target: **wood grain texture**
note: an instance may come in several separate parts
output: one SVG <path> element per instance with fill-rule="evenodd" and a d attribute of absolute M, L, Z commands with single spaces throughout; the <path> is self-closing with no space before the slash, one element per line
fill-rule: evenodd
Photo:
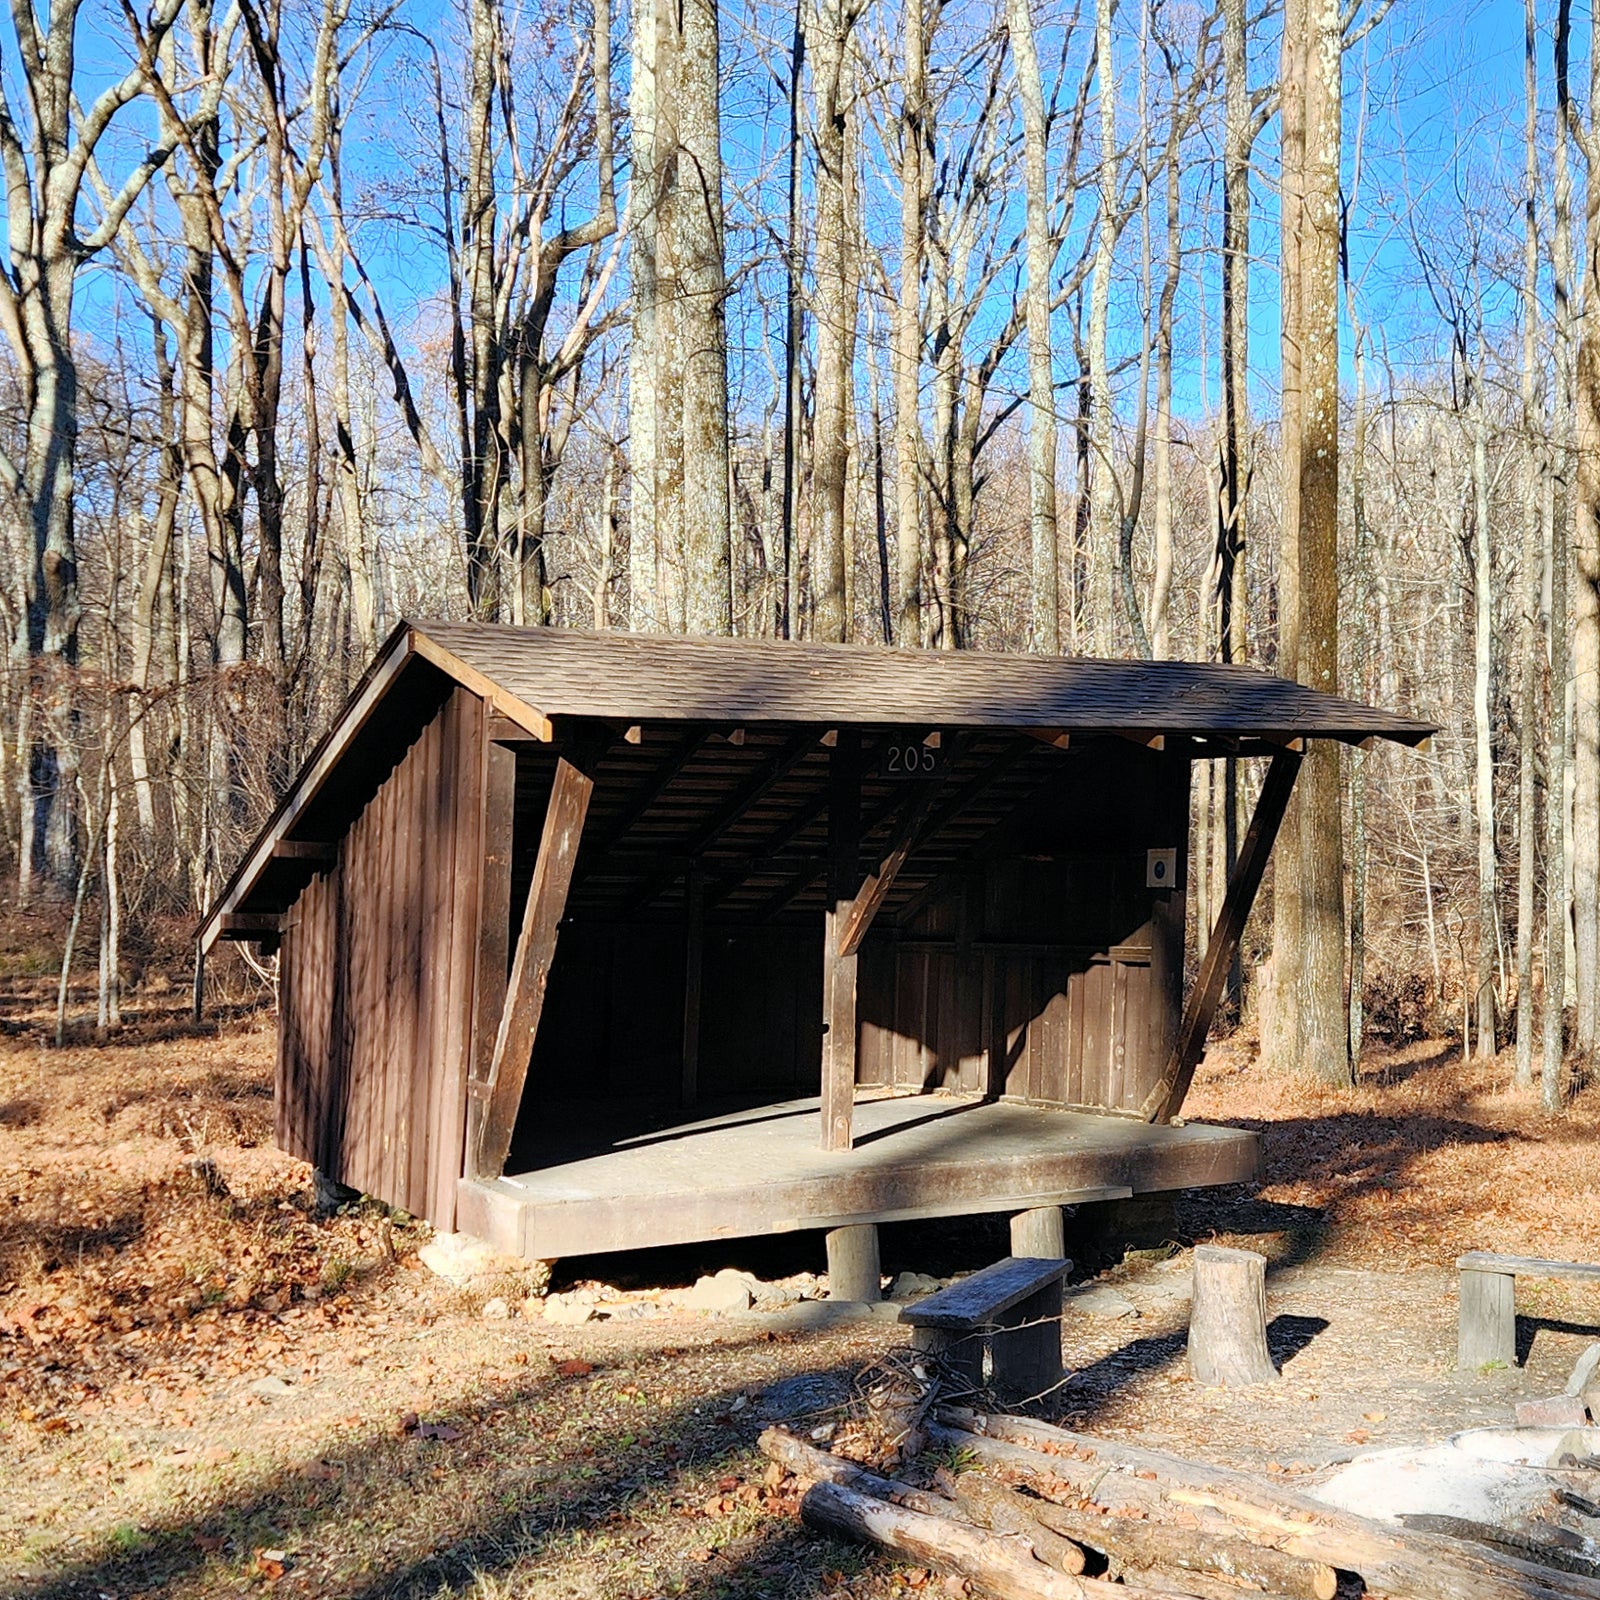
<path fill-rule="evenodd" d="M 473 1172 L 480 1177 L 497 1175 L 504 1167 L 520 1107 L 559 932 L 594 785 L 592 749 L 561 756 L 557 765 L 484 1093 L 484 1107 L 471 1157 Z"/>
<path fill-rule="evenodd" d="M 482 826 L 477 758 L 482 726 L 480 702 L 459 690 L 414 741 L 340 843 L 335 861 L 322 862 L 291 908 L 283 948 L 276 1120 L 280 1144 L 338 1180 L 447 1228 L 452 1226 L 462 1165 L 465 1071 L 478 911 L 476 873 Z"/>
<path fill-rule="evenodd" d="M 900 1321 L 908 1326 L 940 1328 L 957 1331 L 985 1325 L 1053 1283 L 1058 1285 L 1072 1269 L 1071 1260 L 1007 1257 L 900 1311 Z"/>
<path fill-rule="evenodd" d="M 1456 1263 L 1458 1269 L 1511 1274 L 1521 1276 L 1600 1280 L 1600 1264 L 1571 1262 L 1479 1251 L 1472 1251 L 1460 1256 Z"/>

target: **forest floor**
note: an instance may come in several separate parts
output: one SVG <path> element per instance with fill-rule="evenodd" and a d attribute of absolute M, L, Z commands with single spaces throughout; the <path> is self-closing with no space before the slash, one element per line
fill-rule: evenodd
<path fill-rule="evenodd" d="M 24 985 L 0 1014 L 0 1594 L 26 1596 L 502 1596 L 799 1600 L 824 1593 L 878 1600 L 928 1587 L 927 1576 L 799 1529 L 791 1484 L 770 1482 L 752 1444 L 778 1393 L 828 1401 L 898 1341 L 888 1320 L 804 1331 L 787 1314 L 695 1315 L 664 1294 L 727 1264 L 773 1279 L 820 1266 L 821 1240 L 808 1236 L 561 1264 L 555 1286 L 563 1299 L 592 1279 L 602 1320 L 566 1327 L 524 1307 L 515 1279 L 455 1289 L 416 1259 L 425 1231 L 364 1204 L 318 1219 L 305 1167 L 270 1148 L 272 1027 L 264 1012 L 195 1034 L 158 998 L 113 1043 L 50 1048 Z M 1187 1113 L 1258 1127 L 1267 1165 L 1260 1189 L 1185 1200 L 1175 1252 L 1130 1257 L 1099 1277 L 1116 1294 L 1085 1301 L 1067 1321 L 1068 1382 L 1045 1409 L 1069 1422 L 1264 1470 L 1307 1475 L 1360 1448 L 1436 1439 L 1461 1426 L 1508 1417 L 1514 1398 L 1556 1392 L 1600 1321 L 1594 1294 L 1556 1283 L 1518 1285 L 1526 1366 L 1464 1379 L 1454 1372 L 1455 1255 L 1474 1247 L 1600 1260 L 1600 1091 L 1586 1091 L 1556 1120 L 1509 1086 L 1509 1062 L 1462 1064 L 1454 1046 L 1427 1042 L 1374 1055 L 1357 1088 L 1329 1089 L 1265 1076 L 1242 1038 L 1213 1049 Z M 1269 1314 L 1283 1382 L 1245 1392 L 1205 1392 L 1188 1383 L 1182 1359 L 1190 1243 L 1214 1236 L 1269 1255 Z M 991 1225 L 885 1230 L 885 1267 L 947 1273 L 1004 1252 Z"/>

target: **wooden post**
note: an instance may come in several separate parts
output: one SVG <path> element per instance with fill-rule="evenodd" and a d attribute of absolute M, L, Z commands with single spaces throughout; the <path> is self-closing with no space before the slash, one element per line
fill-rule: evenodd
<path fill-rule="evenodd" d="M 823 961 L 824 1013 L 821 1084 L 821 1144 L 826 1151 L 848 1151 L 852 1144 L 852 1122 L 857 1063 L 857 1027 L 856 1012 L 857 954 L 841 954 L 840 935 L 850 919 L 852 901 L 859 879 L 860 771 L 860 735 L 857 729 L 841 728 L 831 756 L 829 822 L 831 908 L 825 916 Z"/>
<path fill-rule="evenodd" d="M 881 1268 L 877 1225 L 865 1224 L 835 1228 L 826 1234 L 829 1299 L 845 1301 L 876 1302 L 881 1298 Z"/>
<path fill-rule="evenodd" d="M 484 750 L 483 842 L 477 894 L 477 950 L 474 968 L 473 1022 L 468 1067 L 466 1150 L 465 1168 L 470 1172 L 479 1142 L 500 1018 L 504 1009 L 512 947 L 511 923 L 511 886 L 517 766 L 516 750 L 486 739 Z"/>
<path fill-rule="evenodd" d="M 1265 1257 L 1253 1252 L 1202 1243 L 1194 1251 L 1193 1296 L 1188 1347 L 1189 1369 L 1195 1382 L 1209 1386 L 1240 1386 L 1275 1380 L 1278 1376 L 1266 1344 Z"/>
<path fill-rule="evenodd" d="M 1515 1366 L 1516 1350 L 1514 1291 L 1514 1274 L 1462 1268 L 1459 1275 L 1458 1368 L 1475 1371 L 1492 1364 L 1510 1368 Z"/>
<path fill-rule="evenodd" d="M 1015 1214 L 1010 1220 L 1011 1252 L 1014 1257 L 1040 1259 L 1066 1259 L 1062 1208 L 1058 1206 L 1048 1206 Z"/>
<path fill-rule="evenodd" d="M 1149 1121 L 1170 1120 L 1180 1109 L 1201 1056 L 1234 956 L 1292 792 L 1302 754 L 1296 749 L 1284 748 L 1274 755 L 1195 983 L 1185 1008 L 1176 1042 L 1164 1072 L 1139 1109 Z"/>
<path fill-rule="evenodd" d="M 682 1062 L 681 1102 L 684 1107 L 692 1106 L 698 1098 L 698 1067 L 702 985 L 705 888 L 704 873 L 691 869 L 686 880 L 686 924 L 685 979 Z"/>
<path fill-rule="evenodd" d="M 592 751 L 564 753 L 557 762 L 535 866 L 497 1032 L 472 1153 L 472 1172 L 477 1177 L 497 1177 L 503 1172 L 525 1086 L 558 935 L 593 788 Z"/>
<path fill-rule="evenodd" d="M 198 940 L 196 944 L 193 971 L 191 1006 L 191 1020 L 196 1027 L 203 1021 L 205 985 L 205 964 L 206 946 Z"/>

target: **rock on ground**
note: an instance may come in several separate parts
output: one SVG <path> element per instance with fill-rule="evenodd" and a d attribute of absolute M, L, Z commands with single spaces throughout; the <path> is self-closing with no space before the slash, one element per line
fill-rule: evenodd
<path fill-rule="evenodd" d="M 754 1300 L 751 1277 L 732 1268 L 725 1268 L 713 1275 L 701 1277 L 685 1297 L 684 1304 L 687 1309 L 704 1312 L 725 1314 L 749 1310 Z"/>
<path fill-rule="evenodd" d="M 1514 1408 L 1518 1427 L 1582 1427 L 1586 1420 L 1586 1409 L 1582 1396 L 1567 1394 L 1518 1402 Z"/>
<path fill-rule="evenodd" d="M 1568 1381 L 1565 1392 L 1569 1396 L 1581 1396 L 1596 1387 L 1596 1374 L 1600 1367 L 1600 1342 L 1590 1344 L 1579 1358 Z"/>
<path fill-rule="evenodd" d="M 440 1233 L 418 1249 L 418 1258 L 435 1274 L 458 1286 L 469 1283 L 475 1278 L 513 1274 L 526 1274 L 537 1278 L 543 1268 L 543 1282 L 534 1286 L 541 1289 L 549 1278 L 548 1264 L 527 1262 L 518 1257 L 509 1257 L 496 1252 L 485 1242 L 463 1233 Z"/>
<path fill-rule="evenodd" d="M 562 1326 L 577 1326 L 589 1322 L 596 1314 L 595 1307 L 591 1302 L 572 1299 L 562 1296 L 551 1298 L 544 1302 L 544 1319 L 548 1322 Z"/>
<path fill-rule="evenodd" d="M 789 1419 L 830 1409 L 844 1403 L 850 1396 L 849 1385 L 839 1377 L 824 1373 L 810 1373 L 782 1379 L 768 1387 L 758 1398 L 757 1405 L 761 1416 L 772 1420 Z"/>
<path fill-rule="evenodd" d="M 1108 1287 L 1100 1286 L 1077 1291 L 1071 1289 L 1067 1291 L 1066 1308 L 1098 1319 L 1115 1320 L 1138 1315 L 1138 1309 L 1132 1301 L 1117 1291 Z"/>

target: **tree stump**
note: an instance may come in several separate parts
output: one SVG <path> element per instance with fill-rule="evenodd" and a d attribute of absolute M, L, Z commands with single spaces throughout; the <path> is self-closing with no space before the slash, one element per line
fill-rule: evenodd
<path fill-rule="evenodd" d="M 1208 1386 L 1241 1386 L 1275 1380 L 1278 1376 L 1266 1344 L 1265 1258 L 1257 1253 L 1212 1245 L 1199 1245 L 1194 1251 L 1193 1290 L 1188 1347 L 1189 1370 L 1195 1382 Z"/>
<path fill-rule="evenodd" d="M 842 1226 L 826 1233 L 826 1244 L 830 1299 L 842 1301 L 875 1302 L 881 1299 L 882 1291 L 878 1231 L 875 1224 Z"/>

